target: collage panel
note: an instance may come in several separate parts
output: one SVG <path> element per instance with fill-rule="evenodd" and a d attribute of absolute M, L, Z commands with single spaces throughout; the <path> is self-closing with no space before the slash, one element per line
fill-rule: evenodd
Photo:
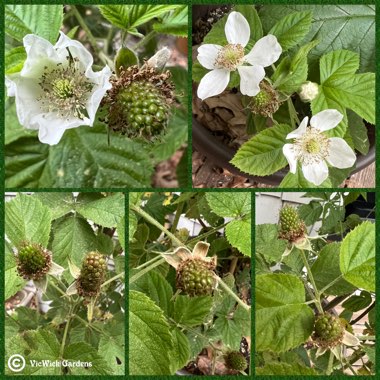
<path fill-rule="evenodd" d="M 171 188 L 188 186 L 187 142 L 188 136 L 188 62 L 187 54 L 188 6 L 183 4 L 152 5 L 138 4 L 129 5 L 53 4 L 5 4 L 5 133 L 5 185 L 7 189 L 65 188 L 78 190 L 82 189 Z"/>
<path fill-rule="evenodd" d="M 255 341 L 255 375 L 302 375 L 306 376 L 353 375 L 375 375 L 376 332 L 375 328 L 376 316 L 375 302 L 376 292 L 375 192 L 284 192 L 280 193 L 262 192 L 255 195 Z"/>
<path fill-rule="evenodd" d="M 375 188 L 375 51 L 375 5 L 356 4 L 344 5 L 325 4 L 321 5 L 268 4 L 258 5 L 215 5 L 197 4 L 192 7 L 192 44 L 193 50 L 192 79 L 193 83 L 192 120 L 193 153 L 192 160 L 193 187 L 232 187 L 327 188 L 347 187 L 352 188 Z"/>
<path fill-rule="evenodd" d="M 129 193 L 129 247 L 128 254 L 129 276 L 129 349 L 128 353 L 129 375 L 157 376 L 162 375 L 250 375 L 251 317 L 251 192 L 215 192 Z"/>
<path fill-rule="evenodd" d="M 125 375 L 125 196 L 121 193 L 5 193 L 5 279 L 4 296 L 5 304 L 4 339 L 5 345 L 4 366 L 6 375 L 40 376 L 45 375 Z"/>

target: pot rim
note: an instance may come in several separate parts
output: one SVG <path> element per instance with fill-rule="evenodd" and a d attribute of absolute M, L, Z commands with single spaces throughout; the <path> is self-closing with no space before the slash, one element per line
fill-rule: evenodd
<path fill-rule="evenodd" d="M 212 134 L 208 129 L 198 122 L 193 115 L 192 128 L 192 137 L 193 147 L 219 166 L 228 170 L 232 173 L 264 184 L 278 186 L 288 172 L 288 170 L 283 169 L 271 175 L 263 177 L 250 175 L 241 171 L 229 162 L 237 151 L 225 145 Z M 368 152 L 365 156 L 360 153 L 357 155 L 356 168 L 349 174 L 351 175 L 356 173 L 373 163 L 376 160 L 375 141 L 370 141 L 370 147 Z"/>

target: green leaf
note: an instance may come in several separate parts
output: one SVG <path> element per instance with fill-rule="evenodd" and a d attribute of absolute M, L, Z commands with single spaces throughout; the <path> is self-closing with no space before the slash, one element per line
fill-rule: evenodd
<path fill-rule="evenodd" d="M 4 299 L 6 300 L 14 295 L 25 286 L 26 282 L 23 278 L 18 275 L 17 268 L 17 262 L 15 256 L 9 247 L 9 246 L 6 242 L 5 247 L 5 271 L 4 275 L 5 279 L 4 286 Z"/>
<path fill-rule="evenodd" d="M 68 192 L 69 193 L 61 192 L 43 192 L 39 193 L 35 193 L 33 196 L 41 201 L 41 203 L 48 207 L 51 211 L 52 219 L 57 219 L 73 211 L 74 207 L 74 201 L 73 194 Z"/>
<path fill-rule="evenodd" d="M 196 60 L 192 66 L 192 81 L 199 83 L 201 80 L 201 79 L 210 71 L 205 68 L 197 61 Z"/>
<path fill-rule="evenodd" d="M 280 124 L 262 131 L 241 146 L 231 161 L 232 164 L 242 171 L 251 175 L 266 176 L 274 173 L 287 165 L 287 160 L 283 154 L 282 149 L 286 141 L 286 136 L 293 130 L 289 125 Z"/>
<path fill-rule="evenodd" d="M 219 313 L 214 325 L 213 329 L 218 335 L 219 333 L 224 344 L 228 346 L 233 350 L 239 350 L 241 342 L 243 336 L 250 335 L 250 313 L 246 310 L 240 306 L 233 312 L 229 311 L 229 313 L 223 315 Z"/>
<path fill-rule="evenodd" d="M 171 300 L 173 296 L 173 291 L 170 285 L 166 279 L 159 273 L 154 271 L 150 271 L 141 277 L 132 284 L 130 284 L 130 289 L 133 290 L 139 291 L 146 294 L 149 298 L 153 300 L 158 307 L 160 307 L 167 316 L 171 315 L 173 307 Z"/>
<path fill-rule="evenodd" d="M 341 274 L 339 263 L 340 258 L 339 253 L 341 244 L 337 242 L 325 245 L 320 252 L 317 259 L 311 267 L 311 271 L 316 283 L 317 288 L 321 290 L 326 286 L 338 278 Z M 342 278 L 335 283 L 330 287 L 324 291 L 325 294 L 330 295 L 334 295 L 336 296 L 351 293 L 356 289 L 353 286 Z"/>
<path fill-rule="evenodd" d="M 54 261 L 60 264 L 66 264 L 69 258 L 75 265 L 80 266 L 85 254 L 92 250 L 96 250 L 95 234 L 88 222 L 84 218 L 73 215 L 60 220 L 55 226 L 54 231 L 52 245 L 52 250 L 54 253 Z"/>
<path fill-rule="evenodd" d="M 298 49 L 296 53 L 293 58 L 285 57 L 281 62 L 274 73 L 272 79 L 273 81 L 278 82 L 278 90 L 290 95 L 298 91 L 303 83 L 306 82 L 308 74 L 308 63 L 307 58 L 310 51 L 312 49 L 320 42 L 315 40 Z"/>
<path fill-rule="evenodd" d="M 225 231 L 226 236 L 229 242 L 232 246 L 236 248 L 242 253 L 247 256 L 251 256 L 251 224 L 250 215 L 240 220 L 233 220 L 226 226 Z"/>
<path fill-rule="evenodd" d="M 124 29 L 133 34 L 139 34 L 135 28 L 157 17 L 161 16 L 165 13 L 178 7 L 178 5 L 100 5 L 99 8 L 104 17 L 114 25 L 120 28 Z"/>
<path fill-rule="evenodd" d="M 317 222 L 321 216 L 323 209 L 322 205 L 317 201 L 310 201 L 310 203 L 309 204 L 305 204 L 298 207 L 298 211 L 300 218 L 304 221 L 307 226 L 310 226 Z"/>
<path fill-rule="evenodd" d="M 282 256 L 285 251 L 287 243 L 285 241 L 278 238 L 278 226 L 274 224 L 262 224 L 256 225 L 255 234 L 255 241 L 256 253 L 262 255 L 269 263 L 274 262 L 279 262 Z"/>
<path fill-rule="evenodd" d="M 256 276 L 256 350 L 261 351 L 270 350 L 274 352 L 283 352 L 296 347 L 305 342 L 309 337 L 312 332 L 314 323 L 314 314 L 310 307 L 304 304 L 305 300 L 305 291 L 304 286 L 301 280 L 295 276 L 283 274 L 265 274 Z"/>
<path fill-rule="evenodd" d="M 188 363 L 190 355 L 190 348 L 189 341 L 185 334 L 178 328 L 174 327 L 171 331 L 172 336 L 173 340 L 173 348 L 171 352 L 171 372 L 174 373 L 178 370 L 182 368 Z"/>
<path fill-rule="evenodd" d="M 359 64 L 359 56 L 354 52 L 343 50 L 337 50 L 323 56 L 320 61 L 320 69 L 321 83 L 318 96 L 311 102 L 311 107 L 314 114 L 328 108 L 334 108 L 343 113 L 344 119 L 337 128 L 332 129 L 328 134 L 330 136 L 344 137 L 347 129 L 347 119 L 346 108 L 350 109 L 367 121 L 373 124 L 375 123 L 375 73 L 355 74 Z"/>
<path fill-rule="evenodd" d="M 124 251 L 126 250 L 125 239 L 125 218 L 126 217 L 122 216 L 119 221 L 117 225 L 117 233 L 119 241 Z"/>
<path fill-rule="evenodd" d="M 169 354 L 173 347 L 172 336 L 162 311 L 155 303 L 142 293 L 134 291 L 129 291 L 129 311 L 130 315 L 129 320 L 129 375 L 155 375 L 155 376 L 172 374 L 170 366 L 170 361 Z"/>
<path fill-rule="evenodd" d="M 43 5 L 13 5 L 9 4 L 5 6 L 5 15 L 6 33 L 20 42 L 26 34 L 35 34 L 44 38 L 54 44 L 56 43 L 60 27 L 61 27 L 63 19 L 63 6 L 58 4 L 56 5 L 51 4 Z"/>
<path fill-rule="evenodd" d="M 367 307 L 372 303 L 372 298 L 370 293 L 366 291 L 361 291 L 360 295 L 353 295 L 349 298 L 343 302 L 342 307 L 349 311 L 356 312 L 366 308 Z"/>
<path fill-rule="evenodd" d="M 6 52 L 4 57 L 5 61 L 5 74 L 11 74 L 16 73 L 22 70 L 22 68 L 26 59 L 26 54 L 25 50 L 23 46 L 19 47 L 16 47 L 11 50 Z"/>
<path fill-rule="evenodd" d="M 120 335 L 120 331 L 115 331 L 115 333 L 112 337 L 108 336 L 102 336 L 99 342 L 98 355 L 111 365 L 114 375 L 125 375 L 125 352 L 124 335 Z"/>
<path fill-rule="evenodd" d="M 350 110 L 347 110 L 348 124 L 348 132 L 353 142 L 354 148 L 359 152 L 364 155 L 368 154 L 370 143 L 369 145 L 368 133 L 367 129 L 363 121 L 363 119 Z"/>
<path fill-rule="evenodd" d="M 349 282 L 358 287 L 373 292 L 375 291 L 375 256 L 376 252 L 375 245 L 375 225 L 369 222 L 364 222 L 347 234 L 342 243 L 340 253 L 340 268 L 344 278 Z"/>
<path fill-rule="evenodd" d="M 206 198 L 208 203 L 212 211 L 218 215 L 222 217 L 236 217 L 243 216 L 251 212 L 251 194 L 248 192 L 240 192 L 236 193 L 222 192 L 206 192 Z"/>
<path fill-rule="evenodd" d="M 265 34 L 272 28 L 274 24 L 280 20 L 286 15 L 292 14 L 296 11 L 311 11 L 313 17 L 311 30 L 305 38 L 305 42 L 314 39 L 319 39 L 321 42 L 313 51 L 310 61 L 310 72 L 316 72 L 319 59 L 322 55 L 333 50 L 348 49 L 359 53 L 361 58 L 360 65 L 362 72 L 369 71 L 375 71 L 375 5 L 358 5 L 354 4 L 344 5 L 345 4 L 333 5 L 325 4 L 321 5 L 267 4 L 262 7 L 259 13 Z M 310 79 L 316 82 L 318 78 L 315 77 Z"/>
<path fill-rule="evenodd" d="M 105 358 L 98 353 L 96 349 L 84 342 L 77 342 L 79 343 L 74 343 L 67 346 L 64 351 L 64 358 L 69 361 L 74 362 L 80 361 L 83 362 L 88 362 L 92 363 L 92 366 L 87 368 L 74 366 L 70 367 L 69 374 L 72 375 L 109 375 L 113 373 L 114 366 L 111 367 L 109 362 L 105 360 Z"/>
<path fill-rule="evenodd" d="M 171 13 L 168 14 L 163 17 L 162 23 L 157 23 L 153 24 L 153 29 L 160 33 L 167 34 L 184 37 L 188 36 L 188 5 L 181 5 Z"/>
<path fill-rule="evenodd" d="M 101 198 L 92 202 L 81 204 L 76 207 L 76 211 L 86 218 L 89 219 L 102 226 L 111 228 L 112 227 L 116 227 L 119 221 L 124 215 L 124 194 L 120 193 L 116 193 L 116 194 Z"/>
<path fill-rule="evenodd" d="M 21 242 L 26 241 L 40 244 L 45 247 L 47 246 L 49 240 L 51 224 L 51 213 L 49 208 L 43 205 L 39 200 L 32 196 L 19 193 L 15 198 L 5 204 L 5 233 L 12 243 L 17 247 Z"/>
<path fill-rule="evenodd" d="M 178 323 L 185 326 L 190 326 L 188 327 L 199 325 L 203 323 L 205 318 L 209 313 L 212 305 L 212 298 L 209 296 L 194 297 L 182 296 L 180 295 L 176 297 L 174 304 L 173 319 Z"/>
<path fill-rule="evenodd" d="M 110 146 L 108 146 L 107 137 L 102 126 L 98 125 L 91 128 L 86 126 L 78 128 L 67 130 L 59 144 L 49 147 L 44 144 L 39 143 L 37 139 L 24 139 L 16 141 L 5 148 L 6 181 L 6 187 L 44 187 L 73 188 L 86 187 L 90 188 L 107 187 L 139 187 L 150 186 L 150 179 L 153 169 L 146 146 L 118 135 L 111 136 Z"/>
<path fill-rule="evenodd" d="M 310 376 L 319 375 L 313 368 L 306 367 L 301 365 L 297 363 L 293 364 L 284 363 L 269 362 L 263 367 L 257 367 L 255 370 L 256 375 L 260 376 L 265 375 L 288 376 L 292 376 L 294 375 L 299 376 L 303 375 Z"/>
<path fill-rule="evenodd" d="M 287 15 L 275 24 L 269 32 L 269 34 L 272 34 L 276 36 L 283 50 L 284 51 L 288 50 L 300 43 L 305 37 L 309 31 L 311 26 L 312 18 L 312 14 L 309 10 L 304 12 L 297 12 Z"/>

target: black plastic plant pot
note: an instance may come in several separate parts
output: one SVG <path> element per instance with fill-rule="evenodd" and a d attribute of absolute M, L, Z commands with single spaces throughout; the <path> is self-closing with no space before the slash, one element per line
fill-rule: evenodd
<path fill-rule="evenodd" d="M 230 163 L 237 151 L 225 144 L 213 135 L 211 131 L 197 121 L 193 115 L 192 130 L 192 139 L 194 148 L 218 166 L 228 170 L 232 173 L 252 180 L 256 182 L 272 186 L 278 186 L 289 171 L 287 169 L 283 169 L 269 176 L 261 177 L 255 176 L 242 172 Z M 351 174 L 358 172 L 371 164 L 375 161 L 375 127 L 369 127 L 368 131 L 370 146 L 369 151 L 366 155 L 358 154 L 355 168 Z M 222 7 L 222 5 L 213 5 L 211 6 L 197 5 L 193 7 L 193 31 L 196 30 L 196 20 L 201 17 L 206 17 L 210 11 Z M 193 96 L 196 96 L 196 92 L 193 91 Z"/>
<path fill-rule="evenodd" d="M 288 172 L 287 170 L 283 169 L 269 176 L 263 177 L 253 176 L 246 173 L 242 172 L 233 165 L 230 162 L 236 153 L 236 151 L 226 145 L 214 136 L 207 128 L 202 125 L 193 117 L 192 128 L 192 134 L 193 146 L 194 148 L 213 162 L 218 166 L 228 170 L 233 174 L 245 177 L 257 182 L 273 186 L 278 186 Z M 369 151 L 366 155 L 358 154 L 355 168 L 351 174 L 356 173 L 373 163 L 375 160 L 375 138 L 374 133 L 369 133 L 370 146 Z"/>

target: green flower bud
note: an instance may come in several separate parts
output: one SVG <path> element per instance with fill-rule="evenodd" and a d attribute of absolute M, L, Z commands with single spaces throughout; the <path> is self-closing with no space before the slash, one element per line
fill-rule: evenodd
<path fill-rule="evenodd" d="M 314 327 L 313 340 L 321 347 L 327 347 L 331 348 L 341 343 L 344 335 L 344 325 L 339 317 L 335 317 L 329 313 L 325 313 L 317 317 Z"/>
<path fill-rule="evenodd" d="M 280 210 L 279 223 L 279 238 L 287 241 L 291 243 L 295 242 L 299 240 L 305 236 L 306 231 L 306 227 L 304 222 L 300 218 L 298 212 L 294 207 L 290 206 L 285 206 Z"/>
<path fill-rule="evenodd" d="M 265 117 L 269 117 L 277 111 L 280 105 L 279 99 L 277 91 L 273 89 L 269 83 L 264 80 L 260 83 L 260 92 L 254 97 L 252 97 L 250 102 L 248 106 L 252 113 L 260 115 Z"/>
<path fill-rule="evenodd" d="M 228 368 L 234 370 L 240 371 L 244 371 L 247 367 L 247 363 L 246 359 L 243 354 L 238 351 L 230 351 L 225 357 L 225 363 L 227 367 Z"/>

